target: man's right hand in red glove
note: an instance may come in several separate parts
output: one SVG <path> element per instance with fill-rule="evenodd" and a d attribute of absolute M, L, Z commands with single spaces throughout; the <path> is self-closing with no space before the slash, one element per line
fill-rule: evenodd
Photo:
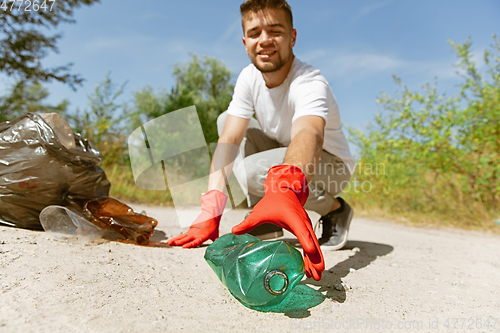
<path fill-rule="evenodd" d="M 209 239 L 215 241 L 219 236 L 219 228 L 221 216 L 222 214 L 228 198 L 225 194 L 217 190 L 212 190 L 205 193 L 201 196 L 201 206 L 202 212 L 193 223 L 187 232 L 168 240 L 168 244 L 172 246 L 181 246 L 184 248 L 192 248 L 197 247 Z"/>

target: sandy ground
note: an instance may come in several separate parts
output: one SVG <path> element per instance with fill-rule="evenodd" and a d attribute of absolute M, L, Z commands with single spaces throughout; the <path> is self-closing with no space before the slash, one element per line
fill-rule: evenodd
<path fill-rule="evenodd" d="M 343 250 L 325 252 L 326 270 L 320 282 L 305 278 L 277 313 L 263 313 L 246 308 L 233 298 L 203 259 L 205 248 L 191 249 L 160 247 L 144 247 L 115 242 L 105 242 L 86 244 L 66 243 L 49 239 L 46 233 L 0 227 L 0 332 L 218 332 L 284 332 L 307 331 L 369 332 L 373 331 L 470 332 L 500 332 L 500 236 L 447 229 L 414 228 L 387 222 L 354 218 L 347 245 Z M 153 240 L 160 243 L 179 232 L 173 208 L 136 207 L 136 211 L 144 209 L 160 222 Z M 231 226 L 242 220 L 248 210 L 232 210 L 224 215 L 221 228 L 223 233 L 229 232 Z M 345 289 L 339 288 L 341 282 L 347 285 Z"/>

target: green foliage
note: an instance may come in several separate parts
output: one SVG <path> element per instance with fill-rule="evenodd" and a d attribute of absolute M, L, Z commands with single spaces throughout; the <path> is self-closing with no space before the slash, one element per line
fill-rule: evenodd
<path fill-rule="evenodd" d="M 175 65 L 176 86 L 170 92 L 162 91 L 156 92 L 149 86 L 135 93 L 132 108 L 128 109 L 127 105 L 120 106 L 116 101 L 123 91 L 124 85 L 119 88 L 114 85 L 107 74 L 103 82 L 97 85 L 95 91 L 89 97 L 89 107 L 82 112 L 78 110 L 75 115 L 68 115 L 70 122 L 75 130 L 80 132 L 100 149 L 104 156 L 103 166 L 112 184 L 111 195 L 126 200 L 153 203 L 171 203 L 170 192 L 145 191 L 136 187 L 129 163 L 126 142 L 129 134 L 145 122 L 185 107 L 195 105 L 207 143 L 218 141 L 216 122 L 218 115 L 226 110 L 232 97 L 234 86 L 230 83 L 231 73 L 226 67 L 214 58 L 204 57 L 200 60 L 195 54 L 189 63 Z M 188 172 L 194 178 L 208 173 L 208 166 L 196 164 L 200 161 L 200 151 L 191 151 L 165 162 L 165 167 L 175 171 L 179 170 L 185 177 Z M 180 138 L 172 137 L 166 128 L 164 141 L 171 143 Z M 192 126 L 188 122 L 182 126 Z"/>
<path fill-rule="evenodd" d="M 55 1 L 52 10 L 25 11 L 12 10 L 2 11 L 0 18 L 0 70 L 10 75 L 18 75 L 22 80 L 39 81 L 47 81 L 54 80 L 69 84 L 73 89 L 83 81 L 81 77 L 69 74 L 70 64 L 54 68 L 45 68 L 41 66 L 41 61 L 49 51 L 57 52 L 56 42 L 61 38 L 60 34 L 48 36 L 43 32 L 51 28 L 55 28 L 61 23 L 75 23 L 72 17 L 74 9 L 83 5 L 88 6 L 100 0 L 64 0 L 66 1 Z"/>
<path fill-rule="evenodd" d="M 149 86 L 135 94 L 133 115 L 131 119 L 135 129 L 145 122 L 177 110 L 190 106 L 195 105 L 202 130 L 207 144 L 214 143 L 218 141 L 217 124 L 217 117 L 227 109 L 231 100 L 234 87 L 231 81 L 231 72 L 220 62 L 214 58 L 204 56 L 201 60 L 196 54 L 188 63 L 174 65 L 174 74 L 176 78 L 176 85 L 169 93 L 162 91 L 155 93 Z M 195 179 L 206 176 L 209 168 L 207 164 L 206 155 L 199 150 L 194 150 L 166 160 L 164 165 L 170 174 L 177 173 L 179 177 L 187 177 L 187 179 Z M 162 133 L 158 133 L 163 138 L 156 140 L 173 145 L 184 138 L 178 137 L 176 133 L 182 132 L 188 133 L 192 124 L 197 123 L 197 118 L 182 124 L 176 124 L 176 126 L 186 126 L 185 130 L 178 128 L 171 130 L 167 129 Z"/>
<path fill-rule="evenodd" d="M 130 110 L 126 103 L 121 104 L 117 101 L 123 94 L 125 83 L 118 87 L 107 74 L 102 82 L 97 84 L 94 90 L 88 97 L 88 106 L 84 109 L 69 113 L 66 109 L 68 102 L 64 101 L 57 106 L 45 105 L 42 100 L 48 96 L 47 91 L 38 83 L 27 83 L 21 81 L 13 87 L 11 95 L 0 99 L 1 114 L 6 120 L 29 111 L 50 112 L 62 112 L 74 131 L 78 132 L 93 143 L 102 153 L 104 157 L 102 165 L 112 185 L 110 195 L 123 200 L 145 202 L 152 204 L 170 204 L 172 199 L 168 191 L 148 191 L 138 188 L 135 184 L 128 157 L 127 138 L 131 132 L 150 120 L 185 107 L 195 105 L 204 135 L 207 143 L 216 143 L 218 138 L 216 122 L 219 115 L 226 110 L 232 97 L 234 87 L 231 82 L 231 73 L 225 66 L 214 58 L 204 57 L 200 60 L 195 54 L 190 62 L 174 66 L 176 85 L 169 93 L 165 91 L 156 92 L 149 86 L 135 93 L 132 107 Z M 180 177 L 197 178 L 207 175 L 209 166 L 203 158 L 207 156 L 200 150 L 194 150 L 180 155 L 165 162 L 165 168 L 174 172 L 179 171 Z M 172 133 L 179 131 L 179 126 L 185 126 L 186 133 L 198 119 L 194 119 L 183 124 L 176 124 L 176 131 L 165 129 L 165 142 L 171 143 L 185 139 L 172 137 Z"/>
<path fill-rule="evenodd" d="M 376 117 L 374 125 L 365 133 L 351 129 L 350 133 L 361 150 L 360 163 L 382 163 L 386 165 L 386 173 L 374 175 L 357 174 L 358 180 L 373 183 L 372 193 L 359 195 L 359 199 L 369 195 L 374 204 L 394 212 L 417 212 L 477 223 L 490 219 L 492 213 L 498 210 L 498 199 L 500 168 L 500 60 L 500 43 L 495 35 L 492 50 L 485 50 L 484 57 L 488 69 L 486 73 L 481 73 L 472 57 L 470 39 L 463 44 L 450 43 L 460 60 L 458 66 L 465 80 L 460 95 L 449 97 L 438 95 L 436 85 L 426 84 L 419 93 L 411 91 L 394 77 L 401 90 L 394 97 L 384 94 L 377 100 L 387 112 Z"/>
<path fill-rule="evenodd" d="M 126 104 L 121 105 L 117 103 L 117 99 L 122 95 L 126 82 L 118 88 L 112 81 L 108 72 L 103 81 L 95 86 L 93 93 L 88 96 L 88 107 L 81 112 L 78 108 L 75 114 L 66 113 L 66 117 L 74 131 L 81 133 L 85 138 L 94 143 L 104 156 L 103 163 L 104 166 L 124 163 L 128 160 L 126 144 L 127 130 L 125 123 L 125 119 L 129 117 Z"/>
<path fill-rule="evenodd" d="M 131 164 L 121 163 L 123 164 L 103 165 L 103 168 L 106 173 L 107 177 L 111 184 L 110 196 L 128 202 L 132 202 L 145 203 L 149 205 L 170 205 L 172 202 L 172 198 L 169 191 L 154 191 L 144 190 L 136 186 L 130 165 Z"/>
<path fill-rule="evenodd" d="M 216 121 L 218 116 L 227 109 L 231 100 L 234 87 L 231 81 L 231 72 L 220 62 L 214 58 L 205 56 L 200 60 L 197 55 L 193 55 L 192 61 L 182 64 L 175 64 L 173 73 L 176 78 L 176 86 L 172 89 L 170 93 L 160 92 L 157 96 L 149 86 L 135 94 L 134 107 L 137 120 L 139 115 L 141 120 L 149 120 L 179 109 L 193 105 L 195 105 L 205 137 L 207 143 L 217 142 L 218 137 L 217 132 Z"/>
<path fill-rule="evenodd" d="M 11 87 L 10 95 L 0 97 L 0 122 L 6 121 L 22 115 L 28 112 L 44 112 L 48 113 L 52 112 L 63 113 L 66 111 L 69 102 L 65 100 L 55 106 L 47 104 L 44 101 L 49 95 L 48 91 L 39 83 L 29 83 L 25 81 L 19 81 Z"/>

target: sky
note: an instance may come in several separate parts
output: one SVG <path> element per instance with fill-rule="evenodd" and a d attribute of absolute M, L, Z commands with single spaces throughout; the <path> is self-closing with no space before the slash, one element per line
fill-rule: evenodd
<path fill-rule="evenodd" d="M 411 89 L 416 89 L 438 77 L 438 91 L 450 95 L 457 92 L 457 86 L 462 80 L 453 65 L 458 60 L 447 40 L 463 43 L 471 36 L 473 51 L 480 67 L 484 69 L 483 52 L 493 41 L 492 34 L 500 34 L 500 0 L 363 0 L 349 1 L 327 0 L 290 0 L 298 39 L 293 51 L 297 57 L 319 69 L 329 82 L 338 103 L 344 126 L 365 128 L 381 109 L 375 100 L 383 92 L 392 95 L 398 90 L 391 75 L 395 74 Z M 69 110 L 85 109 L 89 94 L 108 72 L 117 85 L 127 82 L 121 102 L 132 102 L 134 92 L 149 85 L 156 90 L 170 90 L 175 83 L 172 73 L 174 64 L 188 62 L 194 53 L 214 57 L 221 61 L 232 71 L 234 82 L 242 69 L 250 63 L 241 40 L 242 33 L 238 1 L 103 0 L 93 6 L 77 9 L 74 16 L 76 23 L 62 25 L 54 32 L 61 32 L 63 36 L 58 42 L 59 54 L 50 53 L 41 63 L 49 68 L 73 62 L 72 73 L 79 74 L 87 81 L 75 92 L 66 85 L 55 83 L 46 84 L 50 93 L 49 102 L 55 104 L 66 98 L 70 101 Z M 0 94 L 4 94 L 13 80 L 2 76 L 0 80 Z"/>

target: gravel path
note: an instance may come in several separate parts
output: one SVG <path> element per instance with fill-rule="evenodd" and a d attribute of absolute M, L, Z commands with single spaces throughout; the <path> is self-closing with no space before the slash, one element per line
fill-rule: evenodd
<path fill-rule="evenodd" d="M 344 332 L 400 331 L 407 332 L 500 332 L 500 236 L 459 230 L 419 228 L 361 218 L 354 218 L 347 245 L 343 250 L 324 252 L 327 269 L 320 282 L 305 278 L 277 313 L 263 313 L 246 308 L 232 297 L 203 259 L 205 248 L 187 249 L 163 247 L 143 247 L 115 242 L 85 244 L 65 243 L 50 239 L 42 232 L 0 227 L 0 332 L 202 332 L 207 331 L 238 332 L 253 331 L 262 332 L 329 331 Z M 153 240 L 162 244 L 167 238 L 180 233 L 173 208 L 145 207 L 135 205 L 136 210 L 144 210 L 160 222 Z M 242 220 L 248 210 L 233 210 L 224 214 L 221 227 L 222 234 L 228 232 L 233 225 Z M 289 234 L 284 237 L 297 244 Z M 311 213 L 312 221 L 319 217 Z"/>

